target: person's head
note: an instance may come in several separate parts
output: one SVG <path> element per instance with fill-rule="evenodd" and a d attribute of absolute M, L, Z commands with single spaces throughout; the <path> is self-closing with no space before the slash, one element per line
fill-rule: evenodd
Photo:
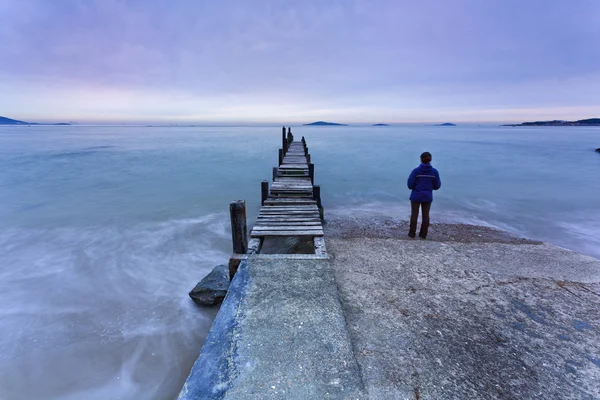
<path fill-rule="evenodd" d="M 432 160 L 432 156 L 431 153 L 427 152 L 423 152 L 420 156 L 421 162 L 425 164 L 429 164 Z"/>

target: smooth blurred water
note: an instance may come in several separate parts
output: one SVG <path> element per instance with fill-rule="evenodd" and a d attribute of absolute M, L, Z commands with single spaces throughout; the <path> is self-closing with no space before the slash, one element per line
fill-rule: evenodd
<path fill-rule="evenodd" d="M 270 178 L 281 140 L 279 127 L 258 128 L 22 126 L 0 128 L 0 399 L 174 399 L 199 351 L 216 310 L 197 309 L 186 294 L 214 265 L 227 262 L 231 250 L 227 207 L 231 200 L 246 199 L 250 225 L 258 212 L 261 180 Z M 536 239 L 547 241 L 600 258 L 600 182 L 596 177 L 600 156 L 592 151 L 600 145 L 600 128 L 566 127 L 527 128 L 481 127 L 295 127 L 295 138 L 305 135 L 316 169 L 316 183 L 321 184 L 325 214 L 373 213 L 406 219 L 409 213 L 406 179 L 422 151 L 431 151 L 442 178 L 443 188 L 436 193 L 432 214 L 433 220 L 480 223 L 499 227 Z"/>

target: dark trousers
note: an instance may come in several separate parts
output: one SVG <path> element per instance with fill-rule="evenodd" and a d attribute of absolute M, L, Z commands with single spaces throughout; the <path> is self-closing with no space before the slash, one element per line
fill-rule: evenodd
<path fill-rule="evenodd" d="M 411 201 L 411 214 L 410 223 L 409 236 L 414 237 L 416 236 L 416 231 L 418 219 L 419 211 L 419 207 L 421 207 L 422 213 L 422 221 L 419 236 L 423 238 L 426 238 L 430 222 L 429 219 L 429 214 L 431 206 L 431 202 L 419 202 Z"/>

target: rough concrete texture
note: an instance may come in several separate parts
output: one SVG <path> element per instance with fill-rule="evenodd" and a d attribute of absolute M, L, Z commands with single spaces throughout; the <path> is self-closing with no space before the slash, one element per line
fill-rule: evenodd
<path fill-rule="evenodd" d="M 407 236 L 409 229 L 409 221 L 395 219 L 379 215 L 364 215 L 360 214 L 353 216 L 341 216 L 333 215 L 329 218 L 325 228 L 326 238 L 395 238 L 407 240 L 413 240 Z M 451 242 L 476 243 L 539 244 L 543 242 L 530 240 L 502 230 L 480 225 L 440 223 L 431 223 L 428 234 L 428 240 Z"/>
<path fill-rule="evenodd" d="M 325 260 L 296 260 L 251 258 L 242 262 L 199 357 L 180 395 L 179 399 L 360 399 L 363 392 L 359 369 L 353 354 L 330 263 Z"/>
<path fill-rule="evenodd" d="M 250 281 L 244 306 L 244 314 L 239 323 L 242 332 L 237 344 L 236 377 L 223 399 L 353 399 L 361 392 L 361 382 L 356 361 L 353 355 L 330 264 L 322 260 L 268 260 L 254 259 L 248 261 Z"/>
<path fill-rule="evenodd" d="M 600 261 L 549 245 L 486 243 L 450 243 L 378 238 L 327 238 L 327 242 L 354 351 L 360 366 L 363 383 L 370 399 L 600 399 Z"/>

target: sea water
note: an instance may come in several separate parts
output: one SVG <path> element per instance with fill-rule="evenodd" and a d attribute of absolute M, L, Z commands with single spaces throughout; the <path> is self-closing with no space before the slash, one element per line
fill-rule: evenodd
<path fill-rule="evenodd" d="M 279 127 L 169 127 L 20 126 L 0 128 L 0 399 L 175 399 L 200 349 L 216 310 L 197 308 L 186 293 L 217 264 L 226 263 L 231 251 L 228 204 L 235 199 L 246 199 L 250 226 L 258 212 L 261 180 L 270 178 L 282 138 Z M 417 164 L 420 152 L 430 151 L 442 178 L 442 189 L 436 193 L 432 213 L 433 221 L 473 223 L 493 226 L 600 258 L 600 155 L 592 151 L 600 145 L 600 128 L 572 127 L 517 127 L 478 126 L 454 127 L 399 126 L 395 127 L 293 127 L 296 139 L 305 135 L 315 167 L 315 183 L 320 184 L 326 215 L 376 215 L 407 220 L 409 212 L 407 176 Z"/>

